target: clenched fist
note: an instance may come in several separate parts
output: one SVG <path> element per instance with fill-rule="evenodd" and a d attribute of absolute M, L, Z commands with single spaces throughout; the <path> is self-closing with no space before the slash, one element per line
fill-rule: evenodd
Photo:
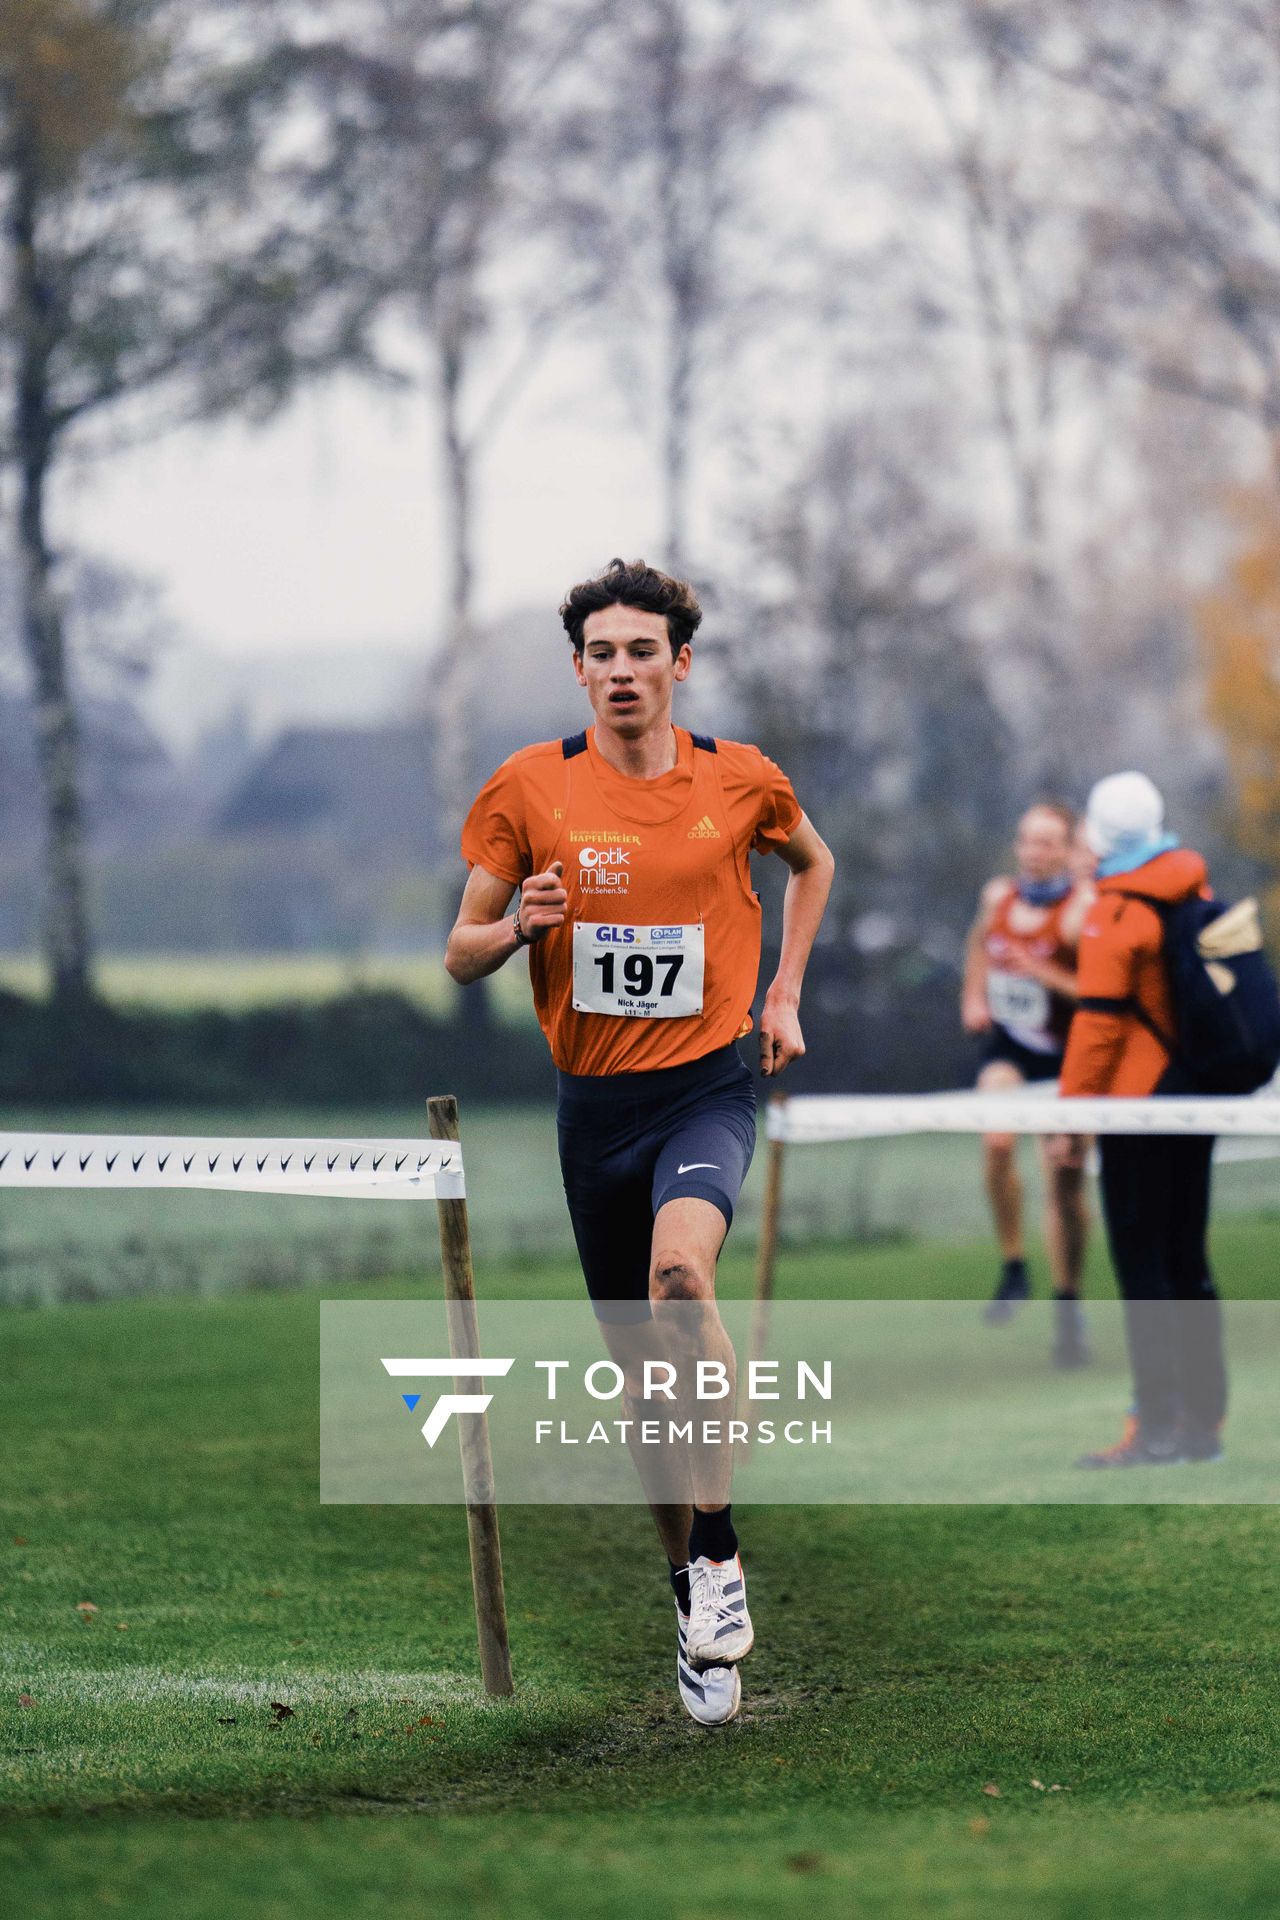
<path fill-rule="evenodd" d="M 548 932 L 565 924 L 567 908 L 567 891 L 562 880 L 563 868 L 561 862 L 555 861 L 547 871 L 530 876 L 522 882 L 519 909 L 520 928 L 530 943 L 538 941 Z"/>

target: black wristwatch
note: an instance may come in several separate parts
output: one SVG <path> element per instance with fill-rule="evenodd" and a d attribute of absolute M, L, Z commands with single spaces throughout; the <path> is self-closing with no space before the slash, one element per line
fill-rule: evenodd
<path fill-rule="evenodd" d="M 530 938 L 523 930 L 520 919 L 520 908 L 518 904 L 513 917 L 513 926 L 517 948 L 533 944 Z"/>

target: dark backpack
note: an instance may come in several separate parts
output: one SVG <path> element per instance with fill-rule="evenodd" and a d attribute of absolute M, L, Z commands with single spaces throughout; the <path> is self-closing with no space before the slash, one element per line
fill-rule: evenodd
<path fill-rule="evenodd" d="M 1135 999 L 1105 1005 L 1130 1012 L 1157 1037 L 1199 1093 L 1235 1095 L 1251 1094 L 1271 1080 L 1280 1066 L 1280 986 L 1261 946 L 1255 901 L 1247 900 L 1234 907 L 1224 901 L 1195 897 L 1172 903 L 1135 891 L 1124 896 L 1142 900 L 1160 915 L 1164 933 L 1163 952 L 1172 998 L 1175 1032 L 1167 1035 Z"/>

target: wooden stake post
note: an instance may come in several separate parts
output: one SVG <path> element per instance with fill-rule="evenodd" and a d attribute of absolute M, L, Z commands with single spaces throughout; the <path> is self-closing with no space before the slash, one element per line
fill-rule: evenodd
<path fill-rule="evenodd" d="M 768 1141 L 765 1185 L 757 1253 L 755 1297 L 750 1336 L 750 1360 L 763 1360 L 768 1340 L 770 1312 L 774 1291 L 782 1187 L 784 1140 L 774 1138 Z M 784 1105 L 785 1096 L 777 1096 L 771 1105 Z"/>
<path fill-rule="evenodd" d="M 491 1696 L 514 1693 L 507 1625 L 498 1521 L 487 1416 L 480 1412 L 458 1421 L 468 1524 L 471 1569 L 481 1666 L 485 1689 Z M 436 1199 L 452 1358 L 473 1360 L 481 1357 L 466 1199 Z M 454 1096 L 441 1096 L 427 1100 L 429 1134 L 435 1140 L 459 1141 L 458 1106 Z M 474 1375 L 456 1383 L 459 1391 L 476 1392 L 478 1381 Z"/>

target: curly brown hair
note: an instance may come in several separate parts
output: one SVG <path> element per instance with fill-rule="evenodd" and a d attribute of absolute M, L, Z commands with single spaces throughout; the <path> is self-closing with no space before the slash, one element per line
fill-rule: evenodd
<path fill-rule="evenodd" d="M 638 559 L 628 564 L 616 556 L 600 574 L 573 587 L 558 611 L 574 652 L 582 653 L 584 642 L 584 624 L 591 614 L 613 605 L 621 605 L 665 616 L 673 657 L 691 640 L 702 619 L 702 611 L 689 583 L 669 576 Z"/>

